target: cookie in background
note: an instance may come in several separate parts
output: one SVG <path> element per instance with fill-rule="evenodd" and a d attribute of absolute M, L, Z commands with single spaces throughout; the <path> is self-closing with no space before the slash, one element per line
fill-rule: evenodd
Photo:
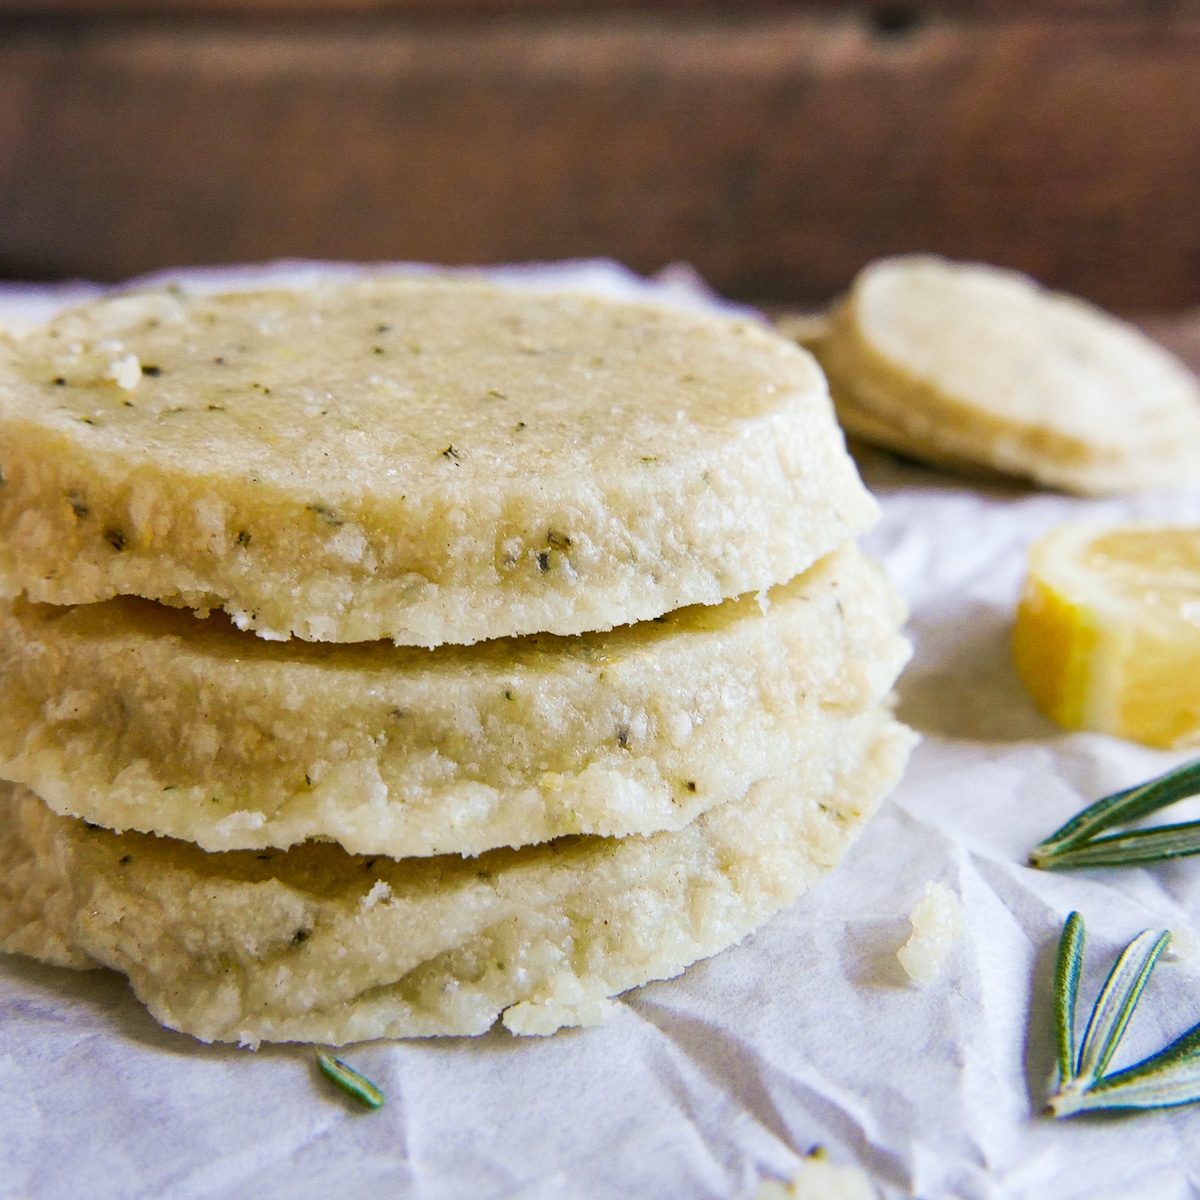
<path fill-rule="evenodd" d="M 995 472 L 1083 495 L 1115 494 L 1200 483 L 1200 384 L 1183 363 L 1134 327 L 1077 298 L 1050 291 L 1023 274 L 986 265 L 955 263 L 927 255 L 881 259 L 863 269 L 844 298 L 827 317 L 782 318 L 779 330 L 815 354 L 827 372 L 839 419 L 848 434 L 931 464 L 974 474 Z"/>

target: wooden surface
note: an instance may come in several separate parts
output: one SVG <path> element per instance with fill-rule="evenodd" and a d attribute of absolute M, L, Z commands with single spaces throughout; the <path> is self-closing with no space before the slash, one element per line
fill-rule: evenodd
<path fill-rule="evenodd" d="M 105 18 L 140 15 L 248 14 L 254 16 L 329 15 L 398 13 L 487 14 L 538 11 L 578 13 L 587 11 L 721 9 L 864 10 L 884 25 L 907 25 L 930 14 L 999 17 L 1061 15 L 1096 17 L 1132 16 L 1165 19 L 1200 11 L 1200 0 L 878 0 L 864 5 L 860 0 L 0 0 L 0 13 L 42 17 L 66 14 Z"/>
<path fill-rule="evenodd" d="M 1200 376 L 1200 308 L 1181 313 L 1151 314 L 1138 319 L 1137 323 L 1150 335 L 1177 355 L 1195 372 Z"/>
<path fill-rule="evenodd" d="M 119 277 L 168 265 L 300 256 L 480 262 L 608 254 L 644 271 L 685 258 L 728 294 L 756 299 L 821 300 L 836 291 L 873 255 L 920 249 L 1011 264 L 1121 310 L 1178 308 L 1200 300 L 1200 19 L 1185 5 L 1097 1 L 1093 18 L 1033 16 L 1029 3 L 1007 6 L 1017 17 L 922 9 L 912 24 L 837 5 L 618 12 L 573 11 L 493 16 L 384 16 L 315 21 L 186 19 L 12 21 L 0 29 L 0 277 Z"/>

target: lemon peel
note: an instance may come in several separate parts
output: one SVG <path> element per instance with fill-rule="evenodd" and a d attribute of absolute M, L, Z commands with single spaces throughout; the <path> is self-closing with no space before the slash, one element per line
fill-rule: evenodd
<path fill-rule="evenodd" d="M 1044 713 L 1066 729 L 1107 732 L 1161 748 L 1185 747 L 1200 742 L 1200 528 L 1136 524 L 1107 528 L 1072 523 L 1055 529 L 1030 548 L 1028 577 L 1018 606 L 1012 652 L 1019 677 Z"/>

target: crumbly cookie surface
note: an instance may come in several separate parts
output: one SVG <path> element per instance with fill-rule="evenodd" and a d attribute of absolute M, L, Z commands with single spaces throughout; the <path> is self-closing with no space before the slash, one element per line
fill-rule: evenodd
<path fill-rule="evenodd" d="M 862 272 L 816 349 L 832 383 L 846 428 L 935 461 L 973 463 L 1075 492 L 1100 493 L 1179 485 L 1200 481 L 1200 385 L 1182 363 L 1131 326 L 1075 298 L 1049 292 L 1025 276 L 996 268 L 915 256 L 879 261 Z"/>
<path fill-rule="evenodd" d="M 543 636 L 436 649 L 267 643 L 238 632 L 217 615 L 206 621 L 143 601 L 119 600 L 73 608 L 18 603 L 0 607 L 0 775 L 30 786 L 57 811 L 112 828 L 162 833 L 214 850 L 287 846 L 307 838 L 331 839 L 356 852 L 392 855 L 475 854 L 502 845 L 520 846 L 578 832 L 615 836 L 680 828 L 710 807 L 741 796 L 759 778 L 784 773 L 825 737 L 829 718 L 860 711 L 886 695 L 907 656 L 902 605 L 879 568 L 852 544 L 769 594 L 676 611 L 654 622 L 570 639 Z"/>
<path fill-rule="evenodd" d="M 569 634 L 634 622 L 692 603 L 709 603 L 786 581 L 872 522 L 876 511 L 844 450 L 821 373 L 807 353 L 751 323 L 570 294 L 537 295 L 459 279 L 385 277 L 211 298 L 158 291 L 114 297 L 64 314 L 46 327 L 0 341 L 0 588 L 39 601 L 78 604 L 129 593 L 199 610 L 223 607 L 242 629 L 320 641 L 391 640 L 424 647 L 534 632 Z"/>
<path fill-rule="evenodd" d="M 400 861 L 349 855 L 334 845 L 311 844 L 285 851 L 208 854 L 187 843 L 140 834 L 114 834 L 53 813 L 33 794 L 15 785 L 0 784 L 0 948 L 71 966 L 105 965 L 124 972 L 158 1021 L 208 1041 L 302 1040 L 336 1044 L 371 1038 L 483 1033 L 500 1017 L 516 1033 L 541 1033 L 602 1018 L 612 996 L 653 979 L 665 978 L 739 940 L 834 866 L 903 769 L 913 736 L 880 709 L 847 720 L 841 734 L 791 776 L 757 783 L 745 798 L 714 809 L 680 831 L 623 839 L 577 838 L 519 851 L 499 850 L 477 859 L 441 858 Z"/>

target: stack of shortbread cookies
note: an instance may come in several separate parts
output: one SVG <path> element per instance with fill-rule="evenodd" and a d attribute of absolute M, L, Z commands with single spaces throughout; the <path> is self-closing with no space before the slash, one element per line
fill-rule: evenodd
<path fill-rule="evenodd" d="M 802 349 L 748 322 L 573 294 L 537 295 L 460 278 L 393 276 L 215 297 L 156 290 L 104 299 L 0 344 L 0 618 L 0 917 L 0 947 L 62 965 L 119 969 L 160 1022 L 206 1040 L 347 1042 L 371 1037 L 483 1033 L 499 1018 L 517 1034 L 601 1020 L 617 994 L 734 944 L 834 865 L 901 773 L 913 736 L 890 716 L 889 691 L 908 654 L 895 593 L 852 540 L 877 514 L 844 450 L 820 370 Z"/>
<path fill-rule="evenodd" d="M 982 264 L 956 263 L 929 256 L 909 256 L 876 261 L 862 271 L 828 320 L 783 320 L 779 328 L 815 352 L 828 375 L 839 419 L 849 434 L 924 461 L 973 473 L 1000 473 L 1071 492 L 1101 494 L 1200 484 L 1200 385 L 1185 365 L 1134 327 L 1074 297 L 1048 291 L 1025 275 Z"/>

